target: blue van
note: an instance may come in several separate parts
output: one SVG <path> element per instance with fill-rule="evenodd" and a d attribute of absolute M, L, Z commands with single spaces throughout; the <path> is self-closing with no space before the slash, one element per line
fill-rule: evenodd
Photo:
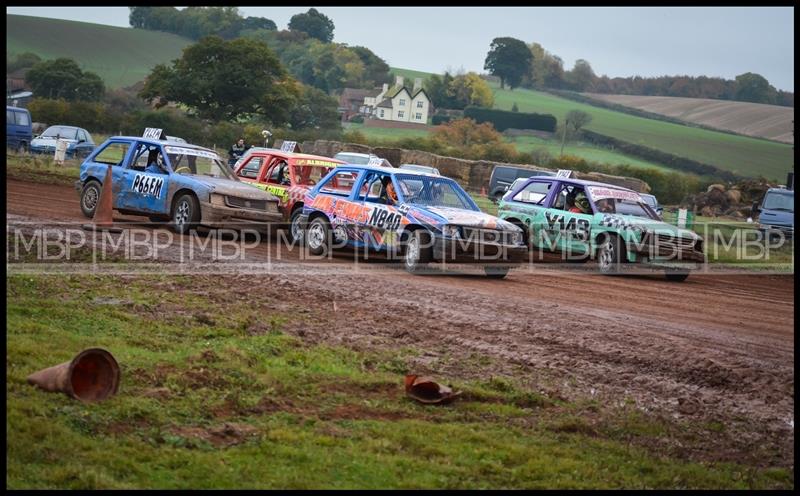
<path fill-rule="evenodd" d="M 769 188 L 761 202 L 755 202 L 752 207 L 752 216 L 758 215 L 758 229 L 769 239 L 781 232 L 787 238 L 793 238 L 794 218 L 794 190 L 783 188 Z"/>
<path fill-rule="evenodd" d="M 9 106 L 7 106 L 7 148 L 20 152 L 28 151 L 32 138 L 32 125 L 30 113 L 27 109 Z"/>

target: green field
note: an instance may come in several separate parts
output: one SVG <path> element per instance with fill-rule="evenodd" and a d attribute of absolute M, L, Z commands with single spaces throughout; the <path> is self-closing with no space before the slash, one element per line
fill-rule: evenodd
<path fill-rule="evenodd" d="M 793 168 L 793 149 L 791 145 L 723 133 L 634 116 L 561 98 L 547 93 L 519 88 L 512 90 L 500 89 L 498 84 L 490 83 L 495 95 L 495 108 L 510 110 L 515 102 L 521 112 L 549 113 L 561 120 L 569 110 L 576 109 L 590 113 L 593 118 L 587 129 L 625 141 L 706 163 L 748 177 L 764 176 L 771 179 L 784 180 L 787 172 Z M 402 69 L 392 68 L 392 72 L 409 77 L 425 77 L 430 74 Z M 612 158 L 604 161 L 616 163 L 621 161 Z M 637 159 L 640 165 L 648 163 Z M 613 151 L 596 148 L 613 154 Z M 589 147 L 582 150 L 588 153 Z"/>
<path fill-rule="evenodd" d="M 655 168 L 667 172 L 672 171 L 665 166 L 621 154 L 605 148 L 599 148 L 588 143 L 572 141 L 567 143 L 564 147 L 564 154 L 578 156 L 590 161 L 613 164 L 625 164 L 637 167 Z M 508 142 L 513 143 L 520 152 L 531 152 L 538 149 L 546 149 L 552 156 L 557 157 L 561 151 L 561 143 L 556 139 L 546 139 L 535 136 L 521 136 L 508 138 Z"/>
<path fill-rule="evenodd" d="M 154 66 L 180 57 L 183 48 L 190 44 L 191 40 L 171 34 L 130 28 L 122 28 L 89 23 L 7 14 L 7 55 L 31 52 L 45 59 L 67 57 L 76 60 L 82 69 L 97 73 L 110 88 L 126 87 L 143 80 Z"/>
<path fill-rule="evenodd" d="M 422 406 L 403 397 L 402 382 L 408 361 L 424 353 L 410 346 L 390 351 L 361 351 L 309 342 L 284 331 L 311 318 L 265 298 L 252 299 L 231 297 L 230 285 L 215 276 L 127 276 L 123 285 L 116 276 L 85 276 L 10 275 L 7 280 L 7 442 L 6 486 L 15 489 L 322 488 L 792 488 L 792 471 L 782 468 L 761 468 L 719 461 L 691 460 L 653 447 L 700 442 L 704 436 L 719 435 L 719 425 L 685 426 L 642 412 L 631 405 L 609 406 L 594 400 L 568 402 L 525 389 L 515 381 L 499 376 L 453 383 L 463 397 L 449 406 Z M 71 359 L 79 351 L 96 345 L 111 351 L 121 366 L 120 393 L 105 402 L 84 404 L 59 393 L 45 393 L 25 383 L 27 374 Z M 493 365 L 482 356 L 475 367 Z"/>

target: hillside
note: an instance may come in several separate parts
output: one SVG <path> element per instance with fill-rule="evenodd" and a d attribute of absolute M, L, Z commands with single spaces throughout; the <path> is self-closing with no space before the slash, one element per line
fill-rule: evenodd
<path fill-rule="evenodd" d="M 122 28 L 89 23 L 7 14 L 7 54 L 11 55 L 26 52 L 32 52 L 45 59 L 67 57 L 75 59 L 83 69 L 97 73 L 111 89 L 128 86 L 143 80 L 154 66 L 180 57 L 183 48 L 192 41 L 172 34 L 129 28 Z"/>
<path fill-rule="evenodd" d="M 518 88 L 511 90 L 499 88 L 499 84 L 489 82 L 495 97 L 495 108 L 510 110 L 515 102 L 521 112 L 551 113 L 560 121 L 570 109 L 578 109 L 590 113 L 593 119 L 586 129 L 614 138 L 705 163 L 748 177 L 764 176 L 771 179 L 783 180 L 787 172 L 793 168 L 794 158 L 792 145 L 768 141 L 645 118 L 573 101 L 544 92 Z M 424 77 L 425 73 L 392 68 L 392 72 L 399 75 Z"/>
<path fill-rule="evenodd" d="M 653 96 L 615 95 L 584 93 L 588 97 L 670 117 L 693 123 L 746 135 L 790 143 L 794 143 L 793 129 L 794 109 L 789 107 L 752 103 L 705 99 Z"/>

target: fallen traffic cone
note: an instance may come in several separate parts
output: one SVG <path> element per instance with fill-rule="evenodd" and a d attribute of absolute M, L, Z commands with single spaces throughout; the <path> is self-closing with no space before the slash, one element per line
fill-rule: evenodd
<path fill-rule="evenodd" d="M 417 401 L 425 404 L 448 403 L 453 400 L 461 394 L 461 392 L 453 392 L 450 387 L 439 384 L 429 377 L 422 377 L 412 374 L 405 375 L 405 388 L 407 396 Z"/>
<path fill-rule="evenodd" d="M 62 392 L 73 398 L 85 402 L 102 401 L 117 393 L 120 379 L 120 368 L 113 356 L 106 350 L 99 348 L 90 348 L 81 352 L 70 361 L 38 371 L 27 378 L 27 382 L 49 392 Z"/>
<path fill-rule="evenodd" d="M 111 164 L 107 168 L 105 179 L 102 186 L 100 195 L 96 205 L 92 224 L 84 224 L 83 228 L 89 230 L 101 230 L 113 232 L 122 232 L 122 229 L 113 226 L 113 182 Z"/>

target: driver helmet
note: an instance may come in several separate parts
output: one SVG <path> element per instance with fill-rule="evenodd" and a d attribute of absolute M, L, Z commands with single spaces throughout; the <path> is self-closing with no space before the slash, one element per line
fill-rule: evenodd
<path fill-rule="evenodd" d="M 584 192 L 578 192 L 575 197 L 574 203 L 576 207 L 585 212 L 590 212 L 590 206 L 589 201 Z"/>
<path fill-rule="evenodd" d="M 390 180 L 389 180 L 386 186 L 386 192 L 387 196 L 393 203 L 397 203 L 399 200 L 392 181 Z"/>

